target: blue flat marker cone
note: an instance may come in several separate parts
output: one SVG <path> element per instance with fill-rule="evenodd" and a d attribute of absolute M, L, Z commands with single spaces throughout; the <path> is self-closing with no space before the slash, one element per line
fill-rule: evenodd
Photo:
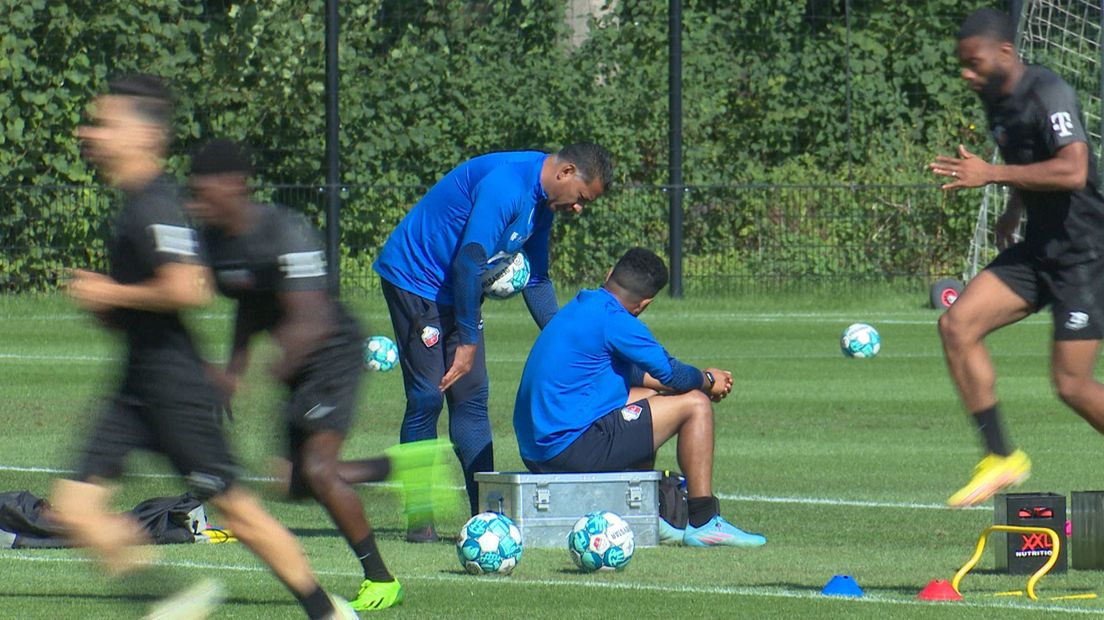
<path fill-rule="evenodd" d="M 828 582 L 821 591 L 821 594 L 827 596 L 856 597 L 861 597 L 865 594 L 859 585 L 851 575 L 834 575 Z"/>

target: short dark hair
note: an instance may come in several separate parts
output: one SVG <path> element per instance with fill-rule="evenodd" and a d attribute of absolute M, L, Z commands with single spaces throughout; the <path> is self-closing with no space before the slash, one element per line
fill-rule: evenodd
<path fill-rule="evenodd" d="M 603 147 L 592 143 L 576 143 L 564 147 L 555 155 L 561 160 L 574 164 L 581 175 L 588 183 L 593 179 L 597 178 L 601 180 L 603 191 L 608 190 L 613 180 L 613 164 L 611 154 Z"/>
<path fill-rule="evenodd" d="M 1015 26 L 1010 16 L 998 10 L 990 8 L 984 8 L 971 13 L 962 23 L 956 35 L 957 40 L 978 36 L 990 39 L 1000 43 L 1015 43 Z"/>
<path fill-rule="evenodd" d="M 252 156 L 248 147 L 235 141 L 224 139 L 212 139 L 193 152 L 192 156 L 191 171 L 192 175 L 201 175 L 239 173 L 248 177 L 253 174 Z"/>
<path fill-rule="evenodd" d="M 152 75 L 144 74 L 128 74 L 110 80 L 108 86 L 108 95 L 128 97 L 133 99 L 133 110 L 146 121 L 156 124 L 165 129 L 167 136 L 171 136 L 173 109 L 173 101 L 172 94 L 166 83 L 160 78 Z"/>
<path fill-rule="evenodd" d="M 666 285 L 668 281 L 668 270 L 663 260 L 653 252 L 645 248 L 635 247 L 626 252 L 616 264 L 609 278 L 611 282 L 640 300 L 654 298 Z"/>

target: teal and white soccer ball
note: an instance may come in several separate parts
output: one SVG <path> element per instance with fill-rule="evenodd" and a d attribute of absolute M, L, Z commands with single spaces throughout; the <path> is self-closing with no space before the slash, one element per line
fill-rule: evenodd
<path fill-rule="evenodd" d="M 513 521 L 504 514 L 493 512 L 483 512 L 472 517 L 462 528 L 457 543 L 457 553 L 461 566 L 470 574 L 493 574 L 508 575 L 520 561 L 522 555 L 523 543 L 520 531 Z"/>
<path fill-rule="evenodd" d="M 589 513 L 578 520 L 573 527 L 567 539 L 568 549 L 575 564 L 585 572 L 620 570 L 628 564 L 634 554 L 634 535 L 630 526 L 621 516 L 608 511 L 598 511 Z"/>
<path fill-rule="evenodd" d="M 481 282 L 484 293 L 487 297 L 498 299 L 506 299 L 515 295 L 523 290 L 530 280 L 530 264 L 524 253 L 519 252 L 511 256 L 505 257 L 490 264 L 484 272 L 481 278 Z"/>
<path fill-rule="evenodd" d="M 863 323 L 854 323 L 844 330 L 840 342 L 841 351 L 845 356 L 855 358 L 871 358 L 877 355 L 880 350 L 881 344 L 880 334 L 871 325 Z"/>
<path fill-rule="evenodd" d="M 366 339 L 364 343 L 364 359 L 365 367 L 372 371 L 385 372 L 391 370 L 398 363 L 399 357 L 398 347 L 391 339 L 385 336 L 373 336 Z"/>

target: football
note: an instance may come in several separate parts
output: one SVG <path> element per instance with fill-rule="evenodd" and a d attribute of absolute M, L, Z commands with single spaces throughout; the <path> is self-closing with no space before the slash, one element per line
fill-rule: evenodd
<path fill-rule="evenodd" d="M 585 572 L 620 570 L 624 568 L 632 558 L 634 551 L 634 535 L 628 523 L 617 514 L 606 511 L 597 511 L 589 513 L 578 520 L 568 536 L 567 542 L 570 555 L 577 566 Z"/>
<path fill-rule="evenodd" d="M 871 358 L 877 355 L 880 350 L 881 342 L 879 333 L 871 325 L 863 323 L 855 323 L 845 329 L 840 340 L 840 347 L 843 354 L 848 357 L 855 358 Z"/>
<path fill-rule="evenodd" d="M 524 253 L 519 253 L 502 258 L 489 264 L 481 277 L 481 282 L 484 294 L 488 297 L 494 299 L 507 299 L 522 291 L 530 280 L 530 264 Z"/>
<path fill-rule="evenodd" d="M 371 336 L 364 341 L 364 363 L 366 368 L 373 371 L 384 372 L 391 370 L 398 363 L 399 357 L 397 345 L 389 338 L 385 336 Z"/>
<path fill-rule="evenodd" d="M 523 548 L 523 543 L 520 531 L 511 519 L 504 514 L 493 512 L 483 512 L 472 517 L 461 529 L 457 543 L 457 553 L 461 566 L 470 574 L 490 574 L 509 575 L 520 561 Z"/>

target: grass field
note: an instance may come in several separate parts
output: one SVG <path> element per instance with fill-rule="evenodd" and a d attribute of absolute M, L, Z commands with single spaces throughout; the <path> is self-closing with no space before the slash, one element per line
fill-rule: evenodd
<path fill-rule="evenodd" d="M 662 548 L 639 550 L 629 567 L 619 574 L 585 575 L 574 571 L 565 551 L 527 549 L 522 563 L 510 578 L 475 578 L 461 573 L 452 544 L 410 545 L 402 542 L 397 500 L 386 488 L 361 487 L 360 494 L 380 534 L 386 561 L 407 587 L 407 603 L 390 615 L 417 617 L 745 617 L 750 618 L 845 617 L 986 618 L 1044 613 L 1052 617 L 1104 612 L 1104 601 L 1032 601 L 991 596 L 999 590 L 1021 589 L 1026 578 L 972 573 L 965 581 L 966 603 L 922 603 L 915 595 L 931 579 L 949 579 L 971 553 L 977 534 L 992 521 L 990 508 L 953 512 L 940 505 L 966 479 L 979 454 L 972 424 L 964 417 L 947 377 L 935 328 L 936 312 L 922 307 L 927 292 L 867 291 L 856 298 L 813 295 L 676 301 L 661 297 L 643 317 L 672 353 L 689 362 L 732 369 L 737 380 L 733 396 L 717 407 L 717 489 L 723 512 L 739 525 L 768 536 L 768 546 L 757 550 Z M 0 297 L 0 490 L 27 489 L 43 496 L 59 470 L 70 467 L 95 398 L 109 388 L 117 346 L 60 298 Z M 183 582 L 202 572 L 224 580 L 231 596 L 217 618 L 299 618 L 293 599 L 240 545 L 188 545 L 161 549 L 161 565 L 151 577 L 112 583 L 102 579 L 79 551 L 0 551 L 0 574 L 5 575 L 0 618 L 134 618 L 173 581 Z M 1049 318 L 1036 316 L 991 338 L 1011 440 L 1031 454 L 1036 468 L 1024 490 L 1060 492 L 1103 488 L 1101 439 L 1054 397 L 1048 380 Z M 510 424 L 514 391 L 535 329 L 521 301 L 488 304 L 485 314 L 497 465 L 502 471 L 522 468 Z M 269 501 L 270 510 L 299 535 L 326 587 L 345 595 L 355 595 L 360 567 L 319 506 Z M 260 477 L 267 456 L 279 447 L 278 394 L 264 374 L 261 352 L 237 402 L 231 433 L 243 462 Z M 404 403 L 398 371 L 371 377 L 346 456 L 375 455 L 396 440 Z M 137 457 L 119 499 L 120 508 L 182 489 L 159 460 Z M 883 350 L 875 360 L 845 360 L 838 351 L 838 336 L 847 323 L 872 322 L 882 334 Z M 1043 579 L 1038 588 L 1042 596 L 1104 590 L 1104 572 L 1073 571 Z M 212 357 L 223 357 L 229 328 L 225 305 L 191 318 Z M 822 597 L 818 591 L 835 574 L 852 574 L 867 593 L 857 601 Z M 351 302 L 377 334 L 391 331 L 381 301 L 370 295 Z M 675 467 L 672 447 L 660 452 L 659 467 Z"/>

